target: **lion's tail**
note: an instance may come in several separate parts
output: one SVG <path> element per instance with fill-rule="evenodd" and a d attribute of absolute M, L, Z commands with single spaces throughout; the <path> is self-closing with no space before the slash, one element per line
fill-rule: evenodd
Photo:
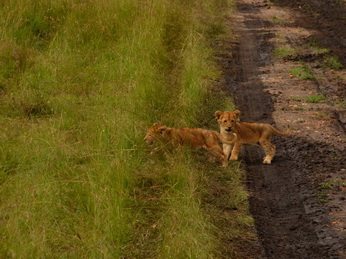
<path fill-rule="evenodd" d="M 218 134 L 216 134 L 219 139 L 222 143 L 231 145 L 235 143 L 237 139 L 237 135 L 234 133 L 233 132 L 234 138 L 232 140 L 228 140 L 222 136 L 219 132 L 215 132 Z"/>
<path fill-rule="evenodd" d="M 289 129 L 288 130 L 284 132 L 279 130 L 272 126 L 271 125 L 272 132 L 278 135 L 282 136 L 286 136 L 290 134 L 291 134 L 292 131 L 293 130 Z"/>

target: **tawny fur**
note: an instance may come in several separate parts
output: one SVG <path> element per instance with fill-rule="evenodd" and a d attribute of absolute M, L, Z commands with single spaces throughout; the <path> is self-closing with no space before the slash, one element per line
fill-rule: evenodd
<path fill-rule="evenodd" d="M 232 150 L 232 145 L 227 144 L 223 144 L 223 151 L 227 158 L 230 157 L 229 160 L 237 160 L 241 146 L 244 144 L 260 144 L 264 151 L 266 155 L 263 160 L 263 164 L 271 164 L 272 159 L 275 155 L 276 150 L 276 146 L 270 142 L 273 134 L 276 134 L 281 136 L 285 136 L 290 134 L 292 130 L 288 130 L 284 132 L 278 130 L 269 124 L 257 123 L 239 122 L 240 110 L 234 111 L 216 111 L 214 115 L 220 126 L 220 133 L 224 138 L 228 139 L 232 138 L 234 132 L 237 136 L 237 138 L 234 145 Z"/>
<path fill-rule="evenodd" d="M 152 145 L 159 142 L 165 145 L 177 146 L 184 145 L 188 146 L 194 149 L 202 148 L 207 150 L 214 156 L 221 160 L 223 168 L 228 165 L 228 159 L 223 152 L 222 148 L 220 147 L 219 143 L 226 143 L 230 145 L 235 143 L 236 138 L 236 134 L 231 134 L 227 139 L 223 138 L 221 134 L 216 131 L 203 129 L 199 128 L 170 128 L 165 126 L 161 126 L 156 123 L 150 127 L 144 139 L 148 145 Z"/>

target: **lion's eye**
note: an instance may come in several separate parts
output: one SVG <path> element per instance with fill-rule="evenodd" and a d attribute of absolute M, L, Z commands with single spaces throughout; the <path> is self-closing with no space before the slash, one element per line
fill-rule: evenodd
<path fill-rule="evenodd" d="M 227 120 L 224 120 L 224 122 L 227 122 Z"/>
<path fill-rule="evenodd" d="M 234 122 L 234 120 L 231 120 L 231 122 Z"/>

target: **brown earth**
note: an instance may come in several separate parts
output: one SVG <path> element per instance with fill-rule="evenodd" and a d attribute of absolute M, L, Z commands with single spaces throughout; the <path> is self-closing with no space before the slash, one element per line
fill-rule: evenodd
<path fill-rule="evenodd" d="M 346 68 L 346 2 L 341 0 L 312 1 L 308 0 L 293 1 L 287 0 L 276 0 L 271 2 L 264 0 L 240 0 L 237 5 L 238 11 L 231 17 L 230 26 L 238 37 L 223 43 L 222 47 L 232 54 L 219 53 L 219 58 L 224 70 L 225 85 L 233 94 L 237 108 L 241 110 L 241 121 L 270 123 L 283 130 L 289 127 L 295 132 L 289 137 L 274 137 L 273 141 L 277 146 L 277 153 L 271 165 L 262 165 L 263 152 L 257 145 L 243 148 L 240 158 L 247 173 L 247 186 L 250 193 L 250 209 L 255 219 L 256 228 L 261 246 L 247 247 L 243 257 L 255 258 L 346 258 L 346 126 L 346 71 L 339 68 L 341 64 Z M 296 73 L 292 70 L 298 67 L 305 70 Z M 289 55 L 279 52 L 289 49 Z"/>

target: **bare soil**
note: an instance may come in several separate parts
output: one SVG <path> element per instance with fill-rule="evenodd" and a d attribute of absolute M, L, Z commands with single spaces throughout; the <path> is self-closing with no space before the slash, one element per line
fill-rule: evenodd
<path fill-rule="evenodd" d="M 289 137 L 274 137 L 273 141 L 277 147 L 277 153 L 271 165 L 262 165 L 263 151 L 258 146 L 248 146 L 242 150 L 240 158 L 247 173 L 247 186 L 250 193 L 250 209 L 255 219 L 256 228 L 260 243 L 259 246 L 246 247 L 244 253 L 249 258 L 346 258 L 346 82 L 346 71 L 331 65 L 329 61 L 339 57 L 338 62 L 346 68 L 346 1 L 336 0 L 313 1 L 307 0 L 292 1 L 288 0 L 275 0 L 271 2 L 264 0 L 240 0 L 237 5 L 238 11 L 230 20 L 230 25 L 236 34 L 236 39 L 229 40 L 223 47 L 229 50 L 218 55 L 223 68 L 226 86 L 233 94 L 237 108 L 241 111 L 241 121 L 269 123 L 284 131 L 288 126 L 295 132 Z M 307 80 L 302 73 L 298 74 L 292 72 L 295 67 L 304 67 L 309 75 Z M 280 55 L 280 50 L 294 49 L 289 55 Z"/>

